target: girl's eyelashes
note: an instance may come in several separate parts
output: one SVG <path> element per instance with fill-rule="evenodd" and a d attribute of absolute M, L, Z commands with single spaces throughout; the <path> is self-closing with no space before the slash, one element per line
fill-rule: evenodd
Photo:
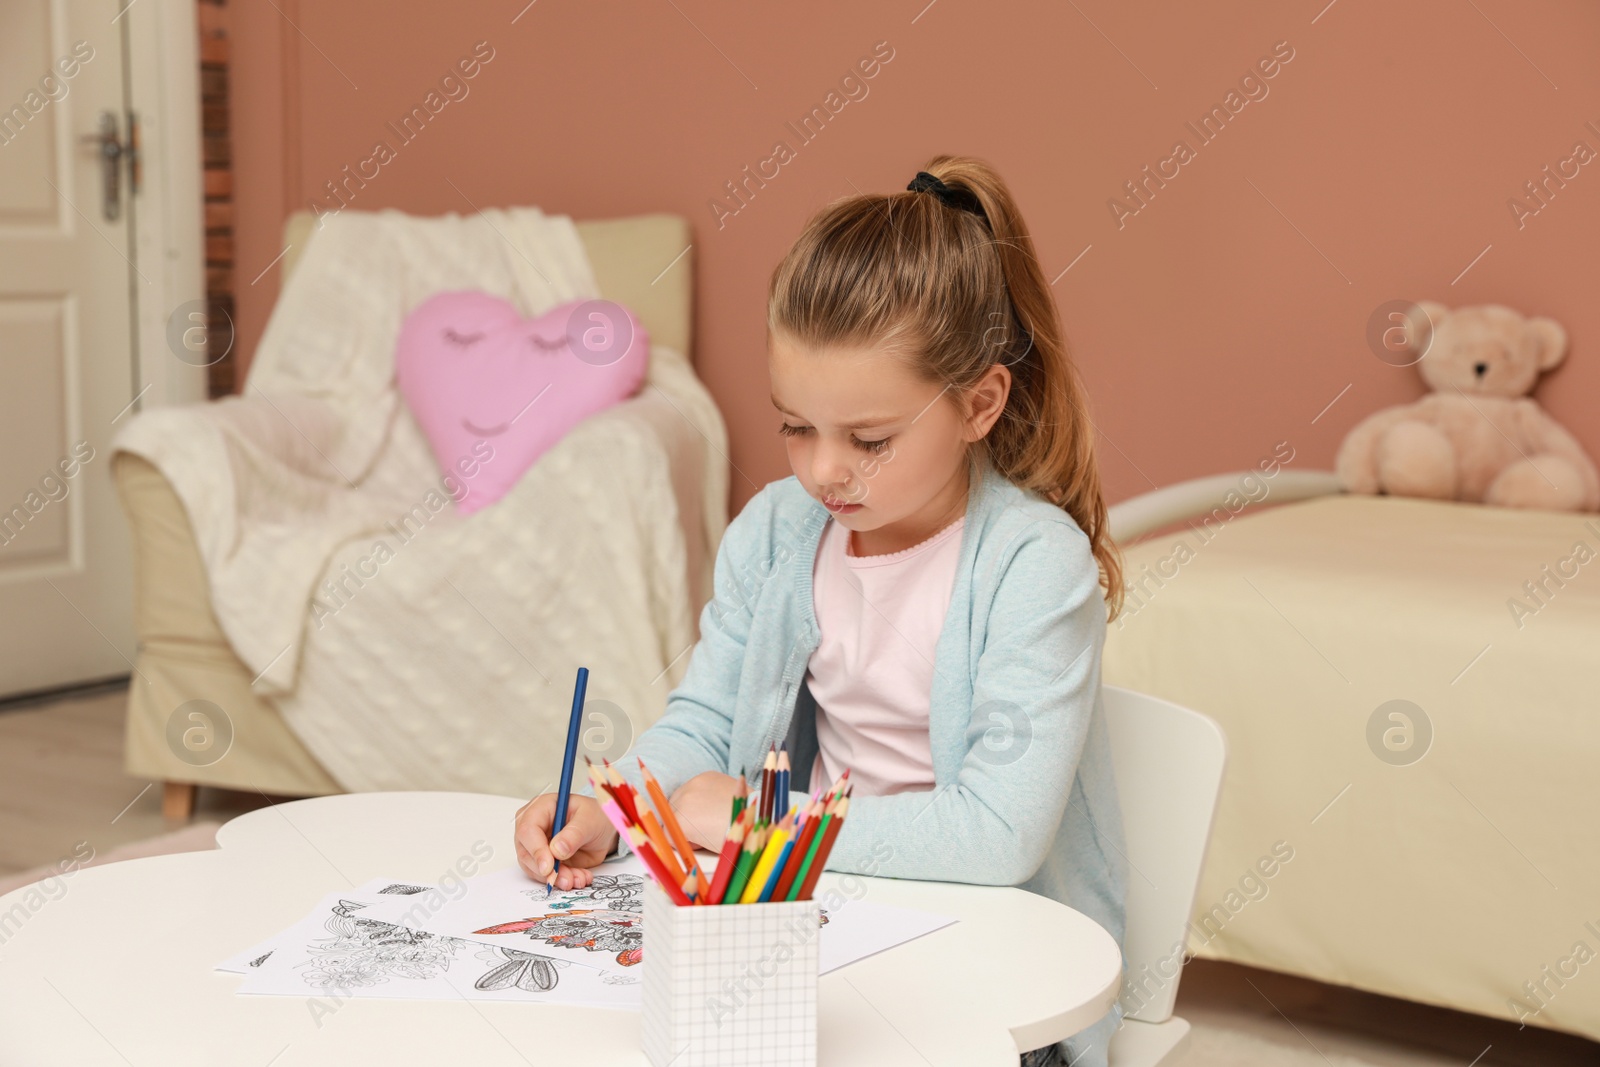
<path fill-rule="evenodd" d="M 874 441 L 864 441 L 852 435 L 851 441 L 859 450 L 872 454 L 878 454 L 886 449 L 892 437 Z M 794 437 L 812 432 L 812 427 L 806 426 L 795 426 L 784 422 L 779 425 L 779 433 L 786 437 Z"/>

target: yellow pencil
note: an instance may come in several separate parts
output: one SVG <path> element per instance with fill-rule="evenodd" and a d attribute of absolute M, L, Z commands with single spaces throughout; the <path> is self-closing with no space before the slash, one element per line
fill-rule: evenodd
<path fill-rule="evenodd" d="M 792 820 L 785 820 L 788 824 L 774 829 L 764 848 L 755 868 L 738 902 L 744 904 L 758 902 L 785 843 L 790 837 L 792 830 Z"/>

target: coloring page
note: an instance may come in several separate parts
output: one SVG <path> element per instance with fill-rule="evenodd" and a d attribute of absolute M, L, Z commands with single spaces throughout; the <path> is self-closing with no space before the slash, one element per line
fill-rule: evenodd
<path fill-rule="evenodd" d="M 546 886 L 529 878 L 520 868 L 511 868 L 469 879 L 452 894 L 434 890 L 418 896 L 385 900 L 374 906 L 369 916 L 418 930 L 545 955 L 601 969 L 616 975 L 635 975 L 643 954 L 642 896 L 647 878 L 642 862 L 631 856 L 599 866 L 589 887 L 546 895 Z"/>
<path fill-rule="evenodd" d="M 640 996 L 636 976 L 616 976 L 563 959 L 506 945 L 492 946 L 408 928 L 366 916 L 373 906 L 341 893 L 330 894 L 313 912 L 281 935 L 267 958 L 247 973 L 237 991 L 246 994 L 291 995 L 325 998 L 333 1005 L 349 997 L 444 999 L 485 999 L 559 1003 L 637 1010 Z"/>
<path fill-rule="evenodd" d="M 427 892 L 430 887 L 415 885 L 380 878 L 371 880 L 345 894 L 350 899 L 366 903 L 376 900 L 386 900 L 398 896 L 410 895 Z M 265 940 L 240 952 L 218 964 L 215 969 L 226 972 L 244 974 L 258 968 L 268 959 L 284 932 L 280 932 Z"/>

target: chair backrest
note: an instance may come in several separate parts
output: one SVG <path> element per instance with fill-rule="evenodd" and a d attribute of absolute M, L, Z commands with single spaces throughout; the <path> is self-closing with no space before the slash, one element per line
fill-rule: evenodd
<path fill-rule="evenodd" d="M 575 226 L 587 253 L 601 297 L 626 305 L 645 327 L 652 342 L 671 348 L 690 359 L 693 259 L 689 221 L 678 215 L 652 214 L 609 219 L 575 220 Z M 315 217 L 307 211 L 295 212 L 285 221 L 284 240 L 287 250 L 281 263 L 282 276 L 285 282 L 317 230 Z"/>
<path fill-rule="evenodd" d="M 1124 948 L 1127 965 L 1121 1000 L 1125 1016 L 1155 1024 L 1171 1017 L 1183 964 L 1189 920 L 1209 840 L 1226 762 L 1226 737 L 1218 724 L 1203 714 L 1151 696 L 1106 685 L 1102 690 L 1129 863 Z"/>

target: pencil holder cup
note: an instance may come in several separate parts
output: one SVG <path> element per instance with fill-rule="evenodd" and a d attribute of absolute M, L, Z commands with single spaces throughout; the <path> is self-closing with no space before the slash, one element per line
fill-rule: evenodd
<path fill-rule="evenodd" d="M 645 936 L 642 984 L 642 1044 L 647 1060 L 655 1067 L 812 1067 L 816 1064 L 819 904 L 815 901 L 706 906 L 678 906 L 652 882 L 644 895 Z"/>

